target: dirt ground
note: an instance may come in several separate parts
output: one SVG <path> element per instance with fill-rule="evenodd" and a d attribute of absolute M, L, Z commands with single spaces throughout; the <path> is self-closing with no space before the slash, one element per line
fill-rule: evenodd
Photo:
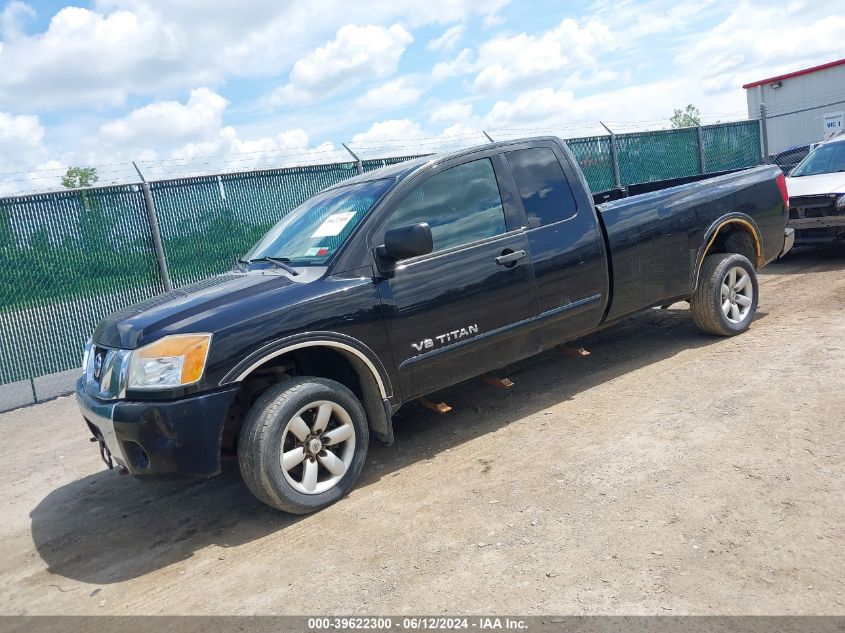
<path fill-rule="evenodd" d="M 394 447 L 373 446 L 360 484 L 345 500 L 315 515 L 292 518 L 261 506 L 245 490 L 233 463 L 222 476 L 205 482 L 145 483 L 104 470 L 71 397 L 1 415 L 0 611 L 6 614 L 283 614 L 352 613 L 689 614 L 845 614 L 845 249 L 800 251 L 762 271 L 760 313 L 749 332 L 732 340 L 709 337 L 696 331 L 685 309 L 654 310 L 579 341 L 592 355 L 576 359 L 553 351 L 512 368 L 513 389 L 503 390 L 475 381 L 439 394 L 455 411 L 442 416 L 413 404 L 399 413 Z"/>

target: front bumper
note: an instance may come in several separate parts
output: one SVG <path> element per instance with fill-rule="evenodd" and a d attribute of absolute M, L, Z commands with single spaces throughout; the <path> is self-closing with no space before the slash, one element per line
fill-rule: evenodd
<path fill-rule="evenodd" d="M 795 229 L 796 235 L 795 242 L 800 245 L 824 244 L 845 241 L 845 217 L 830 219 L 823 217 L 813 219 L 813 222 L 805 220 L 797 225 L 793 222 L 789 222 L 789 226 Z"/>
<path fill-rule="evenodd" d="M 92 435 L 107 449 L 105 456 L 111 456 L 120 469 L 135 475 L 155 475 L 178 474 L 202 476 L 211 476 L 220 473 L 220 441 L 227 414 L 237 391 L 237 386 L 222 390 L 169 401 L 150 401 L 102 400 L 91 395 L 86 391 L 84 378 L 80 378 L 76 386 L 77 403 Z"/>
<path fill-rule="evenodd" d="M 796 234 L 795 241 L 799 244 L 809 244 L 845 240 L 845 210 L 835 205 L 842 194 L 837 194 L 798 196 L 790 199 L 789 219 L 787 226 L 795 230 Z"/>

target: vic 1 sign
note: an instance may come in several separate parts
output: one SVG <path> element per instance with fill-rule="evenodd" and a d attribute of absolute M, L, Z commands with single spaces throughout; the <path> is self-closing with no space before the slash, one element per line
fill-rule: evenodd
<path fill-rule="evenodd" d="M 845 129 L 843 125 L 843 119 L 845 116 L 843 112 L 833 112 L 824 114 L 823 119 L 823 140 L 827 140 L 841 132 Z"/>

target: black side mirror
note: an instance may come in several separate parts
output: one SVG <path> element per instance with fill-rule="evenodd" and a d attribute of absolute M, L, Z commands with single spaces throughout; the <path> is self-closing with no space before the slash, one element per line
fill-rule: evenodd
<path fill-rule="evenodd" d="M 379 258 L 389 263 L 394 263 L 401 260 L 423 255 L 430 253 L 433 249 L 433 240 L 431 230 L 428 224 L 423 222 L 386 231 L 384 237 L 384 244 L 376 248 L 376 253 Z"/>

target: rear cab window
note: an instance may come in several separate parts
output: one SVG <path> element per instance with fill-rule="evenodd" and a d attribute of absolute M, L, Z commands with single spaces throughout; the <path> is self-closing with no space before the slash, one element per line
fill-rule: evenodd
<path fill-rule="evenodd" d="M 528 221 L 529 228 L 536 228 L 571 218 L 576 214 L 577 207 L 571 187 L 553 149 L 546 147 L 507 151 L 505 155 L 513 173 Z"/>

